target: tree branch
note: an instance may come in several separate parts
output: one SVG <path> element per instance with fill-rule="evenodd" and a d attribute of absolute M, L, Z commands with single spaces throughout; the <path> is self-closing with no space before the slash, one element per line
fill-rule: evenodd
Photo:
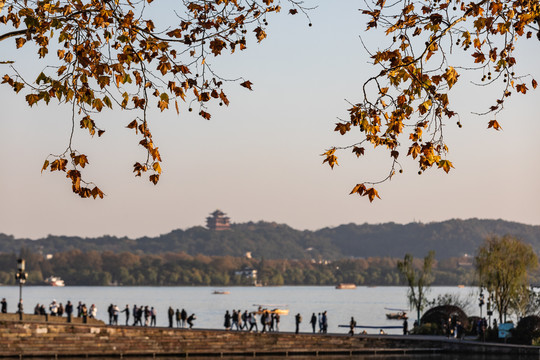
<path fill-rule="evenodd" d="M 4 40 L 15 36 L 24 35 L 30 32 L 31 33 L 35 32 L 35 30 L 29 29 L 21 29 L 23 30 L 19 30 L 7 33 L 0 35 L 0 41 L 2 41 Z"/>

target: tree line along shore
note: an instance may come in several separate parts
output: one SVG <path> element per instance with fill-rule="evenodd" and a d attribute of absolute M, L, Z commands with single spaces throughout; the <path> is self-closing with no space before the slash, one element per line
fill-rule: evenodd
<path fill-rule="evenodd" d="M 335 285 L 339 283 L 353 283 L 357 285 L 378 286 L 389 286 L 406 285 L 399 272 L 397 265 L 399 258 L 383 257 L 375 257 L 329 261 L 251 258 L 226 256 L 189 255 L 182 252 L 145 255 L 127 252 L 120 253 L 92 251 L 71 250 L 57 253 L 50 257 L 23 248 L 19 255 L 0 253 L 0 283 L 7 285 L 16 285 L 16 280 L 14 276 L 16 260 L 19 256 L 25 259 L 28 273 L 27 285 L 43 285 L 46 278 L 54 275 L 62 278 L 67 285 L 93 285 L 98 286 L 115 285 L 136 286 L 155 285 L 172 286 L 248 286 L 256 283 L 270 286 L 283 285 Z M 434 285 L 474 285 L 476 281 L 472 258 L 450 258 L 436 261 L 433 268 Z M 531 283 L 540 283 L 540 272 L 534 270 L 531 274 Z M 256 278 L 249 275 L 256 271 Z"/>

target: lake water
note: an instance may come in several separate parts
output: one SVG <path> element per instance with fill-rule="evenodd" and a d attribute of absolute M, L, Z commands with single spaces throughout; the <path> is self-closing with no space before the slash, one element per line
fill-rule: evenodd
<path fill-rule="evenodd" d="M 185 308 L 188 314 L 196 313 L 195 328 L 222 329 L 225 310 L 239 309 L 251 311 L 256 310 L 257 304 L 282 305 L 290 311 L 289 315 L 281 317 L 280 331 L 294 331 L 294 315 L 300 313 L 302 317 L 301 331 L 306 332 L 311 330 L 309 322 L 312 313 L 327 311 L 329 327 L 328 333 L 347 333 L 349 329 L 337 327 L 348 324 L 353 315 L 358 325 L 381 326 L 401 326 L 402 321 L 386 320 L 387 308 L 407 308 L 407 287 L 357 287 L 356 289 L 338 290 L 333 287 L 299 286 L 269 287 L 227 287 L 223 288 L 207 287 L 94 287 L 72 286 L 61 287 L 41 286 L 24 286 L 23 291 L 23 298 L 25 313 L 32 313 L 36 303 L 48 305 L 54 300 L 64 304 L 69 300 L 76 305 L 80 300 L 88 306 L 95 304 L 98 309 L 97 318 L 108 322 L 107 308 L 111 303 L 117 304 L 121 310 L 128 303 L 131 309 L 134 304 L 152 306 L 157 309 L 157 326 L 168 326 L 167 313 L 169 306 L 180 309 Z M 433 298 L 440 294 L 452 293 L 471 298 L 471 303 L 476 305 L 477 289 L 473 288 L 443 287 L 432 287 L 428 297 Z M 14 312 L 19 298 L 19 288 L 15 286 L 0 286 L 0 298 L 5 297 L 8 303 L 8 312 Z M 479 315 L 479 307 L 465 310 L 470 315 Z M 400 334 L 402 329 L 387 329 L 388 334 Z M 214 295 L 213 290 L 228 291 L 226 295 Z M 410 312 L 410 328 L 416 316 L 414 312 Z M 125 317 L 122 313 L 119 318 L 119 323 L 124 325 Z M 368 329 L 367 333 L 377 333 L 379 329 Z"/>

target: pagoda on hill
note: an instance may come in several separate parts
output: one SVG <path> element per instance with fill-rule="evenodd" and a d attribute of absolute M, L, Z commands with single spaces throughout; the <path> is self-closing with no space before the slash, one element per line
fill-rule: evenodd
<path fill-rule="evenodd" d="M 207 220 L 207 227 L 211 230 L 216 231 L 229 230 L 230 228 L 230 218 L 226 216 L 226 214 L 219 210 L 217 210 L 210 214 L 211 216 L 207 217 L 206 222 Z"/>

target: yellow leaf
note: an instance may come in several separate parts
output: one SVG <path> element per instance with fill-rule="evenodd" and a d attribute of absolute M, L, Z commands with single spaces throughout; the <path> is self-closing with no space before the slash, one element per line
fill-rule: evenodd
<path fill-rule="evenodd" d="M 364 192 L 366 188 L 364 184 L 357 184 L 352 190 L 350 193 L 351 194 L 358 193 L 358 195 L 363 195 Z"/>
<path fill-rule="evenodd" d="M 380 199 L 380 196 L 379 196 L 377 191 L 373 188 L 370 188 L 366 190 L 365 191 L 363 195 L 364 196 L 368 196 L 370 202 L 373 202 L 374 198 L 376 197 Z"/>
<path fill-rule="evenodd" d="M 153 165 L 153 169 L 158 173 L 161 174 L 162 170 L 161 169 L 160 164 L 159 162 L 155 162 Z"/>
<path fill-rule="evenodd" d="M 42 168 L 41 172 L 42 172 L 47 169 L 48 165 L 49 167 L 49 162 L 50 161 L 46 160 L 45 161 Z"/>
<path fill-rule="evenodd" d="M 438 164 L 438 168 L 442 168 L 447 174 L 450 170 L 450 168 L 454 168 L 451 162 L 447 160 L 440 160 Z"/>

